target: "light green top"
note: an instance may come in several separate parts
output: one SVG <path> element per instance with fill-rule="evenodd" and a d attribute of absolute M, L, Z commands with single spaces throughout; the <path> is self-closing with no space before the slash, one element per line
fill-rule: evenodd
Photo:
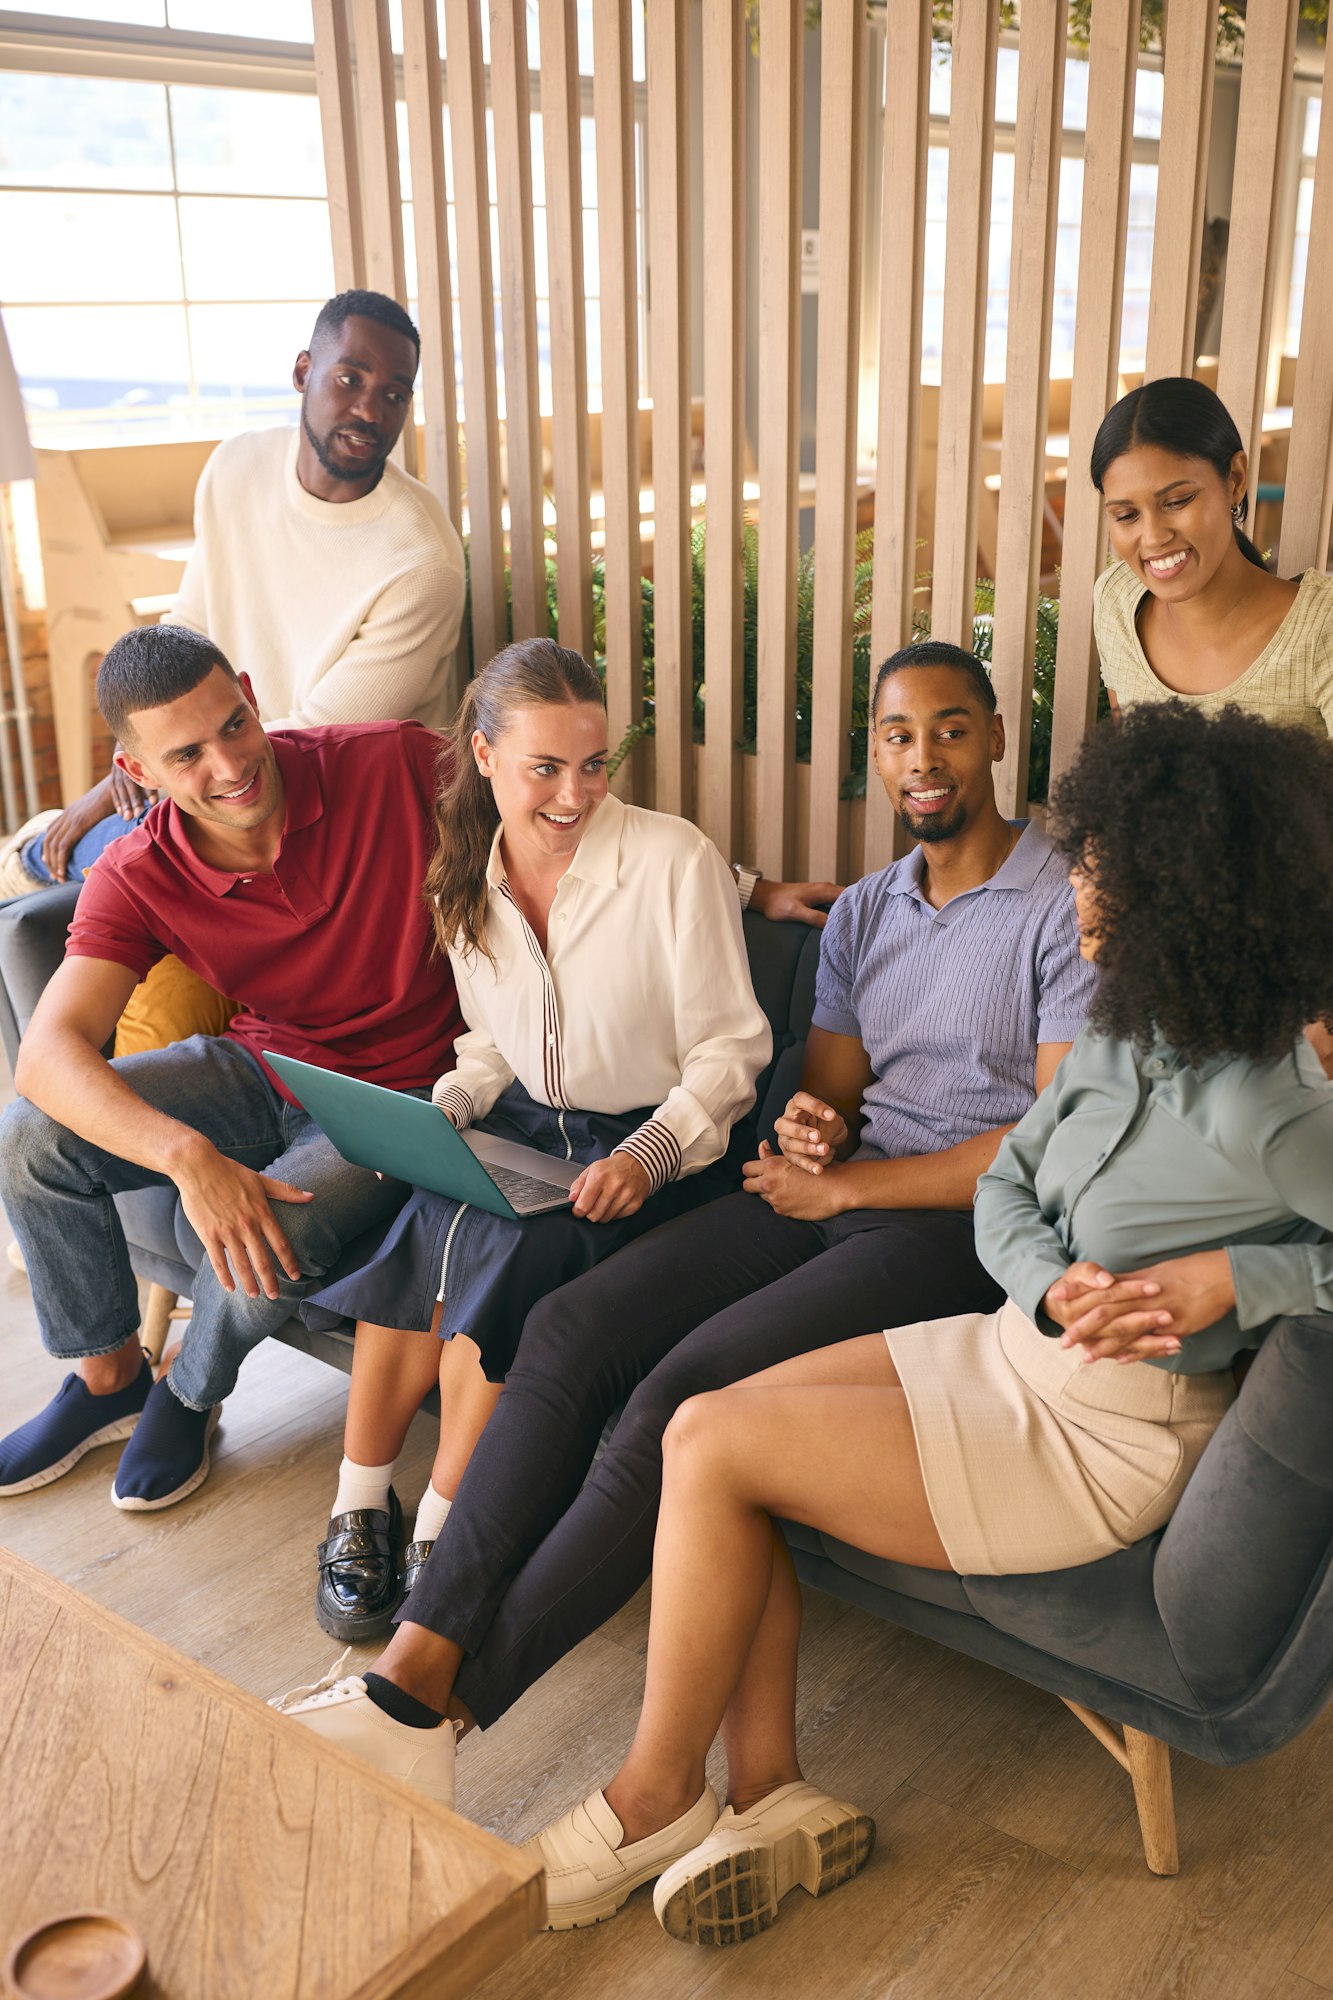
<path fill-rule="evenodd" d="M 1295 599 L 1272 638 L 1246 671 L 1222 689 L 1200 694 L 1182 694 L 1160 681 L 1145 656 L 1137 628 L 1138 611 L 1148 589 L 1125 561 L 1113 562 L 1094 585 L 1093 621 L 1103 681 L 1122 709 L 1137 703 L 1178 699 L 1210 716 L 1231 703 L 1274 723 L 1301 726 L 1320 736 L 1333 736 L 1333 576 L 1311 569 L 1302 574 Z"/>
<path fill-rule="evenodd" d="M 1180 1353 L 1151 1363 L 1174 1372 L 1203 1373 L 1228 1366 L 1242 1348 L 1258 1346 L 1275 1317 L 1333 1310 L 1333 1087 L 1304 1037 L 1285 1056 L 1264 1062 L 1219 1056 L 1196 1069 L 1164 1043 L 1145 1050 L 1084 1028 L 1044 1092 L 1001 1145 L 992 1167 L 978 1182 L 975 1238 L 981 1262 L 1047 1335 L 1061 1329 L 1038 1310 L 1046 1291 L 1075 1260 L 1090 1259 L 1118 1274 L 1197 1251 L 1228 1250 L 1237 1306 L 1216 1324 L 1184 1340 Z"/>

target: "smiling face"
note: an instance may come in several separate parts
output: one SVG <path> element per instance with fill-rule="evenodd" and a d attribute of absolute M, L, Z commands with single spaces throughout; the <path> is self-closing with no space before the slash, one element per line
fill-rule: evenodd
<path fill-rule="evenodd" d="M 948 665 L 912 667 L 889 675 L 881 686 L 876 712 L 874 760 L 892 806 L 911 835 L 927 845 L 955 838 L 981 814 L 995 810 L 993 767 L 1004 754 L 1003 721 L 985 707 L 965 672 Z"/>
<path fill-rule="evenodd" d="M 511 864 L 524 861 L 542 868 L 572 857 L 590 820 L 607 793 L 607 717 L 599 702 L 536 703 L 512 711 L 504 730 L 492 743 L 478 729 L 472 736 L 472 750 L 479 770 L 491 783 Z"/>
<path fill-rule="evenodd" d="M 302 395 L 298 472 L 302 486 L 316 497 L 336 502 L 360 498 L 376 485 L 409 413 L 418 356 L 411 339 L 375 320 L 351 315 L 339 326 L 319 335 L 313 351 L 303 350 L 294 367 L 293 382 Z"/>
<path fill-rule="evenodd" d="M 253 834 L 283 810 L 283 791 L 274 752 L 258 716 L 247 676 L 236 679 L 219 665 L 187 694 L 161 706 L 132 712 L 117 760 L 137 783 L 169 794 L 184 815 L 230 834 Z"/>
<path fill-rule="evenodd" d="M 1112 546 L 1155 596 L 1170 604 L 1189 600 L 1205 588 L 1228 560 L 1244 560 L 1235 539 L 1231 510 L 1245 491 L 1246 457 L 1237 452 L 1225 480 L 1209 461 L 1176 453 L 1156 445 L 1138 445 L 1113 460 L 1104 475 L 1103 495 Z"/>

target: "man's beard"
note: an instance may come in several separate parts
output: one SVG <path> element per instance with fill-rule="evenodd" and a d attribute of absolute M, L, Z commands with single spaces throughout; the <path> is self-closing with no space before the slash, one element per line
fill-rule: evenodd
<path fill-rule="evenodd" d="M 368 480 L 373 485 L 381 475 L 388 455 L 388 451 L 381 451 L 377 456 L 353 465 L 333 458 L 329 439 L 321 440 L 308 421 L 303 408 L 301 418 L 302 428 L 321 466 L 332 478 L 349 483 L 362 483 Z"/>
<path fill-rule="evenodd" d="M 899 806 L 898 816 L 906 831 L 923 844 L 929 845 L 956 837 L 966 825 L 967 814 L 965 804 L 960 799 L 951 810 L 943 814 L 915 815 L 905 806 Z"/>

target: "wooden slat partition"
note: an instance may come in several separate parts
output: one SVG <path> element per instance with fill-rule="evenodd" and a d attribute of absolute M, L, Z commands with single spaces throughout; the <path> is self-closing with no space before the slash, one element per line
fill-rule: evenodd
<path fill-rule="evenodd" d="M 638 413 L 638 287 L 630 0 L 594 0 L 594 63 L 593 86 L 599 234 L 602 371 L 602 486 L 605 510 L 604 568 L 606 679 L 610 743 L 615 747 L 642 717 L 642 555 Z M 615 781 L 620 796 L 633 799 L 638 793 L 642 758 L 633 752 L 621 765 Z"/>
<path fill-rule="evenodd" d="M 1251 482 L 1256 478 L 1267 372 L 1267 348 L 1278 257 L 1277 225 L 1294 75 L 1293 58 L 1298 0 L 1248 0 L 1234 171 L 1218 375 L 1218 394 L 1236 422 L 1251 463 Z M 1311 239 L 1312 252 L 1317 256 L 1323 247 Z"/>
<path fill-rule="evenodd" d="M 1054 0 L 1049 7 L 1030 11 L 1021 45 L 1015 137 L 1014 210 L 996 559 L 996 588 L 992 645 L 992 675 L 999 708 L 1006 725 L 1006 752 L 995 778 L 1001 811 L 1022 816 L 1027 808 L 1036 607 L 1040 581 L 1052 307 L 1061 151 L 1061 123 L 1067 28 L 1067 0 Z"/>
<path fill-rule="evenodd" d="M 1322 119 L 1314 183 L 1307 267 L 1277 570 L 1287 578 L 1307 569 L 1327 567 L 1333 508 L 1333 258 L 1328 251 L 1333 242 L 1333 105 Z M 1250 472 L 1251 494 L 1256 481 L 1257 465 Z"/>
<path fill-rule="evenodd" d="M 955 0 L 953 15 L 953 66 L 949 126 L 949 174 L 931 615 L 931 635 L 971 649 L 976 570 L 976 536 L 979 502 L 979 456 L 985 335 L 996 66 L 999 10 L 991 0 Z"/>
<path fill-rule="evenodd" d="M 705 750 L 700 822 L 725 855 L 741 857 L 744 845 L 742 771 L 739 745 L 743 734 L 743 583 L 742 568 L 744 435 L 744 142 L 746 37 L 743 11 L 730 0 L 703 0 L 702 118 L 708 141 L 709 169 L 703 180 L 703 276 L 706 526 L 705 656 Z"/>
<path fill-rule="evenodd" d="M 782 877 L 793 868 L 795 856 L 794 768 L 795 712 L 792 668 L 795 654 L 798 509 L 798 401 L 800 368 L 798 267 L 802 146 L 802 9 L 788 0 L 760 0 L 758 391 L 759 552 L 757 621 L 758 703 L 757 732 L 758 864 L 769 877 Z"/>
<path fill-rule="evenodd" d="M 1166 17 L 1164 84 L 1144 379 L 1194 373 L 1194 339 L 1209 153 L 1219 0 L 1171 0 Z"/>
<path fill-rule="evenodd" d="M 365 284 L 407 305 L 402 204 L 395 105 L 396 89 L 387 0 L 351 0 L 360 142 Z M 406 424 L 394 452 L 411 474 L 417 472 L 417 444 L 414 424 Z"/>
<path fill-rule="evenodd" d="M 504 587 L 504 546 L 501 515 L 502 485 L 498 419 L 494 313 L 480 0 L 445 0 L 448 100 L 455 203 L 454 219 L 459 273 L 460 339 L 466 430 L 466 486 L 473 666 L 479 670 L 508 640 Z"/>
<path fill-rule="evenodd" d="M 817 879 L 842 880 L 846 866 L 845 817 L 839 795 L 847 771 L 852 691 L 852 599 L 856 501 L 856 428 L 859 358 L 866 48 L 865 8 L 854 5 L 825 12 L 821 59 L 820 146 L 820 292 L 816 426 L 817 493 L 814 556 L 813 687 L 808 873 Z"/>
<path fill-rule="evenodd" d="M 314 60 L 320 115 L 335 282 L 339 290 L 363 287 L 366 281 L 359 156 L 350 28 L 346 0 L 312 0 Z"/>
<path fill-rule="evenodd" d="M 552 407 L 552 480 L 556 518 L 558 632 L 562 643 L 590 658 L 593 650 L 588 409 L 580 117 L 576 0 L 540 0 L 540 65 L 551 337 Z"/>
<path fill-rule="evenodd" d="M 421 384 L 425 405 L 423 475 L 457 528 L 462 526 L 452 291 L 448 243 L 442 83 L 436 0 L 403 0 L 404 51 L 403 76 L 408 123 L 418 281 L 418 323 L 421 336 Z"/>
<path fill-rule="evenodd" d="M 920 409 L 921 343 L 932 16 L 930 0 L 901 0 L 887 15 L 885 59 L 885 109 L 880 242 L 877 444 L 875 503 L 876 534 L 871 614 L 871 687 L 877 665 L 910 639 L 914 605 Z M 895 823 L 868 751 L 863 868 L 882 868 L 892 856 Z"/>
<path fill-rule="evenodd" d="M 491 82 L 500 258 L 507 479 L 509 509 L 512 624 L 514 638 L 547 634 L 541 443 L 532 200 L 530 87 L 525 4 L 491 6 Z"/>
<path fill-rule="evenodd" d="M 1106 534 L 1101 501 L 1086 473 L 1092 444 L 1117 382 L 1128 188 L 1140 9 L 1138 0 L 1097 0 L 1092 21 L 1074 360 L 1070 407 L 1069 474 L 1065 507 L 1060 619 L 1052 733 L 1052 775 L 1056 775 L 1071 762 L 1096 710 L 1098 668 L 1092 633 L 1092 589 L 1103 562 Z"/>
<path fill-rule="evenodd" d="M 690 377 L 689 263 L 687 254 L 689 133 L 686 0 L 651 0 L 646 9 L 646 61 L 648 92 L 648 241 L 651 272 L 650 369 L 654 511 L 654 595 L 655 803 L 660 810 L 689 815 L 693 806 L 692 661 L 689 482 Z"/>

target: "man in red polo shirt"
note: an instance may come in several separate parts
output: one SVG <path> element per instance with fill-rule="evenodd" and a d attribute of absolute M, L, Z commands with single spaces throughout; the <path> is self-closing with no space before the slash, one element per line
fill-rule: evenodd
<path fill-rule="evenodd" d="M 131 779 L 163 795 L 143 826 L 111 847 L 84 883 L 64 962 L 46 990 L 24 1038 L 15 1079 L 22 1096 L 0 1119 L 0 1193 L 24 1255 L 45 1346 L 77 1365 L 51 1404 L 0 1443 L 0 1494 L 30 1490 L 58 1477 L 95 1445 L 131 1436 L 111 1496 L 126 1509 L 160 1509 L 195 1489 L 208 1473 L 208 1433 L 246 1353 L 279 1325 L 360 1232 L 394 1212 L 400 1194 L 343 1159 L 262 1062 L 265 1047 L 396 1089 L 425 1091 L 444 1068 L 462 1023 L 448 966 L 435 956 L 420 888 L 434 842 L 432 808 L 442 739 L 413 721 L 264 733 L 249 687 L 205 636 L 174 625 L 130 631 L 105 655 L 97 697 Z M 136 1287 L 113 1195 L 171 1181 L 207 1254 L 194 1289 L 194 1311 L 169 1379 L 154 1384 L 139 1347 Z M 111 1062 L 101 1054 L 131 989 L 167 951 L 242 1006 L 226 1033 Z"/>

